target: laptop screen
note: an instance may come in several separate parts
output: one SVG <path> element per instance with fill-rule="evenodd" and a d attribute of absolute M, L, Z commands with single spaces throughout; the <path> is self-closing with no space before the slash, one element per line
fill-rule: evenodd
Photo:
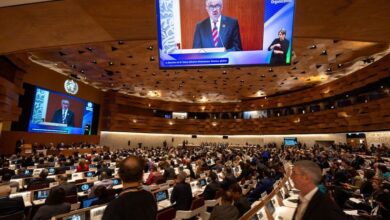
<path fill-rule="evenodd" d="M 167 190 L 163 190 L 165 191 L 160 191 L 155 193 L 155 197 L 157 202 L 158 202 L 168 199 L 168 194 Z"/>
<path fill-rule="evenodd" d="M 46 199 L 49 195 L 49 191 L 51 190 L 38 190 L 40 191 L 35 191 L 34 194 L 34 200 Z"/>

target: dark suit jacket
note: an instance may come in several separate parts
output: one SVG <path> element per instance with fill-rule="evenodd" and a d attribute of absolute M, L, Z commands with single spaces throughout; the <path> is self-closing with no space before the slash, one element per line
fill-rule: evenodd
<path fill-rule="evenodd" d="M 68 109 L 67 114 L 65 120 L 65 124 L 72 127 L 74 126 L 74 113 Z M 57 109 L 59 110 L 56 110 L 51 121 L 51 122 L 58 123 L 63 123 L 62 118 L 62 109 Z"/>
<path fill-rule="evenodd" d="M 211 200 L 215 199 L 215 198 L 217 191 L 221 189 L 221 186 L 219 182 L 213 182 L 209 184 L 208 184 L 205 189 L 203 193 L 203 196 L 205 200 Z"/>
<path fill-rule="evenodd" d="M 330 200 L 327 196 L 318 190 L 314 196 L 313 196 L 308 205 L 304 214 L 303 215 L 302 220 L 350 220 L 354 219 L 352 217 L 345 214 L 342 210 L 337 207 L 335 203 Z M 295 212 L 294 215 L 293 220 L 295 217 Z"/>
<path fill-rule="evenodd" d="M 192 193 L 191 186 L 187 183 L 179 183 L 175 185 L 172 191 L 171 197 L 170 199 L 171 203 L 172 203 L 176 202 L 175 209 L 178 210 L 189 210 L 191 206 L 192 200 Z"/>
<path fill-rule="evenodd" d="M 20 211 L 24 211 L 25 206 L 24 205 L 23 198 L 21 197 L 11 198 L 7 197 L 3 197 L 1 198 L 0 199 L 0 216 L 4 216 L 13 214 Z"/>
<path fill-rule="evenodd" d="M 236 19 L 228 17 L 221 15 L 221 23 L 219 33 L 218 47 L 225 47 L 229 51 L 241 51 L 242 47 L 239 26 L 238 22 Z M 213 39 L 210 19 L 209 17 L 196 25 L 196 30 L 194 35 L 193 48 L 215 48 Z"/>
<path fill-rule="evenodd" d="M 56 186 L 56 187 L 64 189 L 66 197 L 67 196 L 77 195 L 77 188 L 75 184 L 73 183 L 63 183 L 63 184 Z"/>

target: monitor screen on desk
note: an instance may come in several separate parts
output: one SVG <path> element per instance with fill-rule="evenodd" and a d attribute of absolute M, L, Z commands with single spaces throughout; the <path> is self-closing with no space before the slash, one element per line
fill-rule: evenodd
<path fill-rule="evenodd" d="M 93 171 L 89 171 L 84 173 L 85 177 L 91 178 L 89 177 L 94 177 L 95 172 Z"/>
<path fill-rule="evenodd" d="M 50 168 L 48 168 L 48 174 L 50 175 L 54 175 L 56 173 L 56 169 L 52 167 Z"/>
<path fill-rule="evenodd" d="M 62 220 L 83 220 L 87 219 L 85 217 L 85 212 L 81 212 L 81 213 L 74 214 L 67 216 L 63 217 Z"/>
<path fill-rule="evenodd" d="M 83 200 L 82 207 L 82 208 L 86 208 L 90 207 L 93 202 L 98 200 L 98 198 L 96 197 L 92 197 L 94 198 L 90 198 Z"/>
<path fill-rule="evenodd" d="M 156 0 L 157 15 L 159 64 L 161 68 L 205 67 L 228 66 L 269 65 L 281 66 L 291 64 L 292 41 L 295 6 L 295 0 L 224 0 L 215 4 L 209 1 Z M 148 46 L 146 50 L 154 50 L 153 46 Z M 152 62 L 155 57 L 150 57 Z"/>
<path fill-rule="evenodd" d="M 121 180 L 119 178 L 115 178 L 114 177 L 113 182 L 114 187 L 116 185 L 120 185 L 121 184 Z"/>
<path fill-rule="evenodd" d="M 31 169 L 27 169 L 24 171 L 24 175 L 27 176 L 31 176 L 33 174 L 33 170 Z"/>
<path fill-rule="evenodd" d="M 155 193 L 155 197 L 157 202 L 158 202 L 168 199 L 168 194 L 167 190 L 163 190 L 165 191 L 160 191 Z"/>
<path fill-rule="evenodd" d="M 37 200 L 46 199 L 49 195 L 50 190 L 38 190 L 40 191 L 35 191 L 34 194 L 34 200 Z"/>
<path fill-rule="evenodd" d="M 200 179 L 199 182 L 200 186 L 202 187 L 206 185 L 207 184 L 206 179 Z"/>
<path fill-rule="evenodd" d="M 78 186 L 78 192 L 85 192 L 89 190 L 91 187 L 92 189 L 93 183 L 84 183 L 86 184 L 82 184 Z"/>
<path fill-rule="evenodd" d="M 275 208 L 273 203 L 271 199 L 270 201 L 267 202 L 266 205 L 271 215 L 273 215 L 275 212 Z"/>

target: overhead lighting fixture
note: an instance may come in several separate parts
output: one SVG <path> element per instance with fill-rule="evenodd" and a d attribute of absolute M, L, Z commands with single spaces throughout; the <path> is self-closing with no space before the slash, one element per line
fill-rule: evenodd
<path fill-rule="evenodd" d="M 207 98 L 204 96 L 203 95 L 199 101 L 202 102 L 207 102 Z"/>

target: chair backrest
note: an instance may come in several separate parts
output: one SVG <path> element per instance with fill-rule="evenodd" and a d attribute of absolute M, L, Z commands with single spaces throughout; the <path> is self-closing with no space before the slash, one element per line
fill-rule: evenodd
<path fill-rule="evenodd" d="M 49 187 L 49 183 L 40 183 L 38 184 L 34 184 L 30 185 L 27 189 L 29 191 L 42 189 L 47 188 Z"/>
<path fill-rule="evenodd" d="M 13 214 L 4 216 L 0 216 L 0 220 L 24 220 L 25 218 L 24 211 L 20 211 L 18 212 L 17 212 Z"/>
<path fill-rule="evenodd" d="M 191 206 L 191 210 L 195 210 L 205 205 L 204 198 L 196 198 L 198 199 L 193 199 Z"/>
<path fill-rule="evenodd" d="M 75 184 L 77 184 L 87 182 L 87 180 L 85 179 L 77 179 L 79 180 L 75 180 Z"/>
<path fill-rule="evenodd" d="M 172 207 L 170 208 L 169 208 L 157 213 L 156 220 L 171 220 L 175 218 L 176 216 L 176 210 Z"/>
<path fill-rule="evenodd" d="M 77 203 L 78 202 L 77 195 L 70 195 L 65 197 L 65 202 L 72 204 Z"/>

